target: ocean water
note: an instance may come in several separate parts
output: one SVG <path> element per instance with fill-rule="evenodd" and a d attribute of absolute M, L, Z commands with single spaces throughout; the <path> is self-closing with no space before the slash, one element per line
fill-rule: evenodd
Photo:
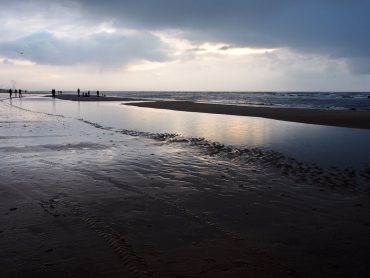
<path fill-rule="evenodd" d="M 350 110 L 350 109 L 370 111 L 370 92 L 187 92 L 165 91 L 148 91 L 144 92 L 136 91 L 101 91 L 108 96 L 112 96 L 153 100 L 178 100 L 199 102 L 212 103 L 235 105 L 258 106 L 271 107 L 300 108 L 317 109 L 329 109 Z M 76 92 L 67 91 L 66 94 L 75 94 Z M 96 91 L 91 90 L 92 94 Z"/>
<path fill-rule="evenodd" d="M 238 105 L 259 106 L 296 108 L 343 109 L 370 110 L 370 92 L 106 92 L 107 95 L 115 96 L 141 98 L 145 99 L 166 100 L 180 100 L 200 102 Z"/>
<path fill-rule="evenodd" d="M 289 122 L 261 118 L 186 112 L 144 108 L 122 105 L 122 101 L 104 102 L 77 102 L 54 99 L 41 96 L 34 96 L 21 99 L 13 99 L 11 103 L 16 106 L 34 111 L 66 116 L 76 119 L 83 119 L 106 127 L 143 132 L 161 133 L 175 133 L 187 137 L 204 138 L 210 141 L 239 147 L 267 149 L 277 151 L 303 162 L 314 163 L 324 167 L 336 166 L 341 167 L 370 167 L 370 130 L 324 126 Z"/>

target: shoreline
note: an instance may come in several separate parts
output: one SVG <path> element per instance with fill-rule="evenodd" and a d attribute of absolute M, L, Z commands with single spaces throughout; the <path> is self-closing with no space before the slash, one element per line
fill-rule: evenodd
<path fill-rule="evenodd" d="M 105 96 L 101 96 L 97 97 L 96 95 L 92 95 L 88 97 L 81 96 L 79 97 L 76 95 L 56 95 L 55 98 L 57 99 L 73 101 L 86 101 L 84 102 L 93 101 L 142 101 L 142 99 L 131 98 L 113 97 Z M 46 97 L 51 97 L 51 95 L 47 95 Z"/>
<path fill-rule="evenodd" d="M 244 106 L 217 104 L 198 103 L 187 101 L 149 101 L 151 102 L 125 103 L 125 105 L 147 108 L 162 109 L 189 112 L 242 116 L 260 117 L 265 118 L 292 122 L 321 125 L 344 127 L 351 128 L 370 129 L 370 111 L 331 110 L 308 109 L 292 108 L 282 108 L 260 107 Z"/>

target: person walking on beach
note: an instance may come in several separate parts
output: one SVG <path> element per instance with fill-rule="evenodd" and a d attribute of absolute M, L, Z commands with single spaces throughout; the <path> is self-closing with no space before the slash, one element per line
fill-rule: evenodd
<path fill-rule="evenodd" d="M 78 97 L 80 97 L 80 89 L 78 87 L 77 94 L 78 92 Z"/>
<path fill-rule="evenodd" d="M 96 93 L 97 95 L 98 98 L 100 94 L 99 90 L 98 89 Z"/>
<path fill-rule="evenodd" d="M 12 97 L 12 89 L 9 89 L 9 96 L 11 100 Z"/>
<path fill-rule="evenodd" d="M 55 91 L 56 93 L 55 89 L 52 89 L 52 97 L 55 98 Z"/>
<path fill-rule="evenodd" d="M 19 98 L 23 97 L 22 96 L 22 91 L 23 90 L 19 89 Z"/>

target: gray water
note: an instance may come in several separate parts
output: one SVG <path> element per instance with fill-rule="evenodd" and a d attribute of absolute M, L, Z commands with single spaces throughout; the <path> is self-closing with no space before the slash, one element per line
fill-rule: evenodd
<path fill-rule="evenodd" d="M 134 98 L 161 100 L 183 100 L 199 102 L 226 104 L 256 106 L 275 107 L 298 108 L 321 109 L 342 109 L 370 110 L 370 92 L 166 92 L 162 91 L 144 92 L 123 92 L 116 91 L 114 92 L 103 92 L 110 96 L 116 96 Z M 74 94 L 77 92 L 64 92 Z"/>
<path fill-rule="evenodd" d="M 245 147 L 256 147 L 278 151 L 304 162 L 317 164 L 326 167 L 332 166 L 347 167 L 367 167 L 370 163 L 370 131 L 368 130 L 334 127 L 295 123 L 261 118 L 210 114 L 162 110 L 121 105 L 122 102 L 76 102 L 51 99 L 39 96 L 11 100 L 12 104 L 30 110 L 62 115 L 78 119 L 82 118 L 89 121 L 108 127 L 158 133 L 177 133 L 187 137 L 202 137 L 212 141 L 219 142 L 229 145 Z"/>

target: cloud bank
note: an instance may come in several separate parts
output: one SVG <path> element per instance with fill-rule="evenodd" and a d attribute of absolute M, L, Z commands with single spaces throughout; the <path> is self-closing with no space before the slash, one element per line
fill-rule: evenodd
<path fill-rule="evenodd" d="M 252 47 L 275 48 L 287 47 L 302 52 L 316 53 L 328 55 L 334 58 L 345 58 L 352 59 L 354 70 L 358 66 L 359 72 L 370 73 L 359 60 L 370 57 L 370 38 L 368 34 L 370 26 L 370 2 L 363 0 L 348 1 L 344 0 L 279 0 L 188 0 L 184 1 L 178 0 L 143 0 L 131 1 L 127 0 L 105 1 L 97 1 L 77 0 L 78 6 L 93 18 L 111 19 L 117 26 L 132 26 L 136 28 L 156 30 L 169 29 L 175 29 L 182 30 L 188 39 L 202 42 L 207 41 L 223 42 L 235 45 Z"/>
<path fill-rule="evenodd" d="M 1 5 L 8 10 L 12 17 L 21 17 L 28 12 L 28 17 L 37 14 L 51 22 L 57 19 L 65 18 L 68 22 L 68 13 L 74 21 L 84 22 L 91 25 L 97 25 L 103 22 L 110 22 L 119 28 L 132 28 L 143 31 L 179 30 L 185 39 L 196 42 L 221 42 L 239 46 L 270 48 L 289 48 L 297 51 L 327 55 L 334 58 L 347 58 L 351 63 L 352 69 L 360 73 L 370 73 L 363 60 L 367 62 L 370 56 L 370 39 L 368 35 L 370 23 L 370 2 L 363 0 L 348 1 L 344 0 L 258 0 L 145 0 L 110 0 L 106 1 L 88 0 L 63 0 L 56 3 L 40 0 L 16 1 L 1 1 Z M 131 44 L 127 38 L 123 38 L 129 46 L 138 43 L 138 49 L 143 41 L 148 40 L 148 35 L 141 39 L 134 37 Z M 109 50 L 110 40 L 121 46 L 122 39 L 101 38 L 101 44 L 106 43 Z M 35 34 L 22 40 L 31 39 L 33 44 L 40 38 L 38 42 L 42 43 L 41 35 Z M 97 43 L 98 37 L 91 36 L 92 43 Z M 143 58 L 147 59 L 148 51 L 143 51 Z M 58 11 L 62 10 L 65 13 L 58 17 Z M 54 57 L 52 61 L 60 62 Z M 161 45 L 156 41 L 153 45 Z M 153 52 L 158 51 L 155 46 Z"/>
<path fill-rule="evenodd" d="M 159 61 L 166 61 L 169 57 L 166 51 L 166 46 L 157 38 L 149 34 L 132 35 L 130 36 L 102 33 L 89 36 L 80 39 L 78 38 L 69 39 L 56 37 L 49 33 L 35 33 L 33 34 L 13 41 L 0 43 L 0 53 L 5 56 L 12 59 L 22 58 L 39 64 L 58 65 L 91 64 L 104 65 L 107 67 L 118 67 L 136 60 Z"/>
<path fill-rule="evenodd" d="M 124 74 L 135 81 L 134 71 L 147 71 L 149 79 L 170 83 L 173 79 L 187 87 L 189 82 L 198 78 L 193 72 L 199 74 L 199 84 L 212 84 L 213 80 L 231 80 L 238 76 L 238 88 L 252 83 L 245 76 L 254 76 L 254 83 L 266 84 L 267 75 L 275 77 L 269 87 L 287 88 L 293 84 L 298 87 L 309 79 L 310 84 L 305 87 L 317 88 L 315 82 L 327 88 L 346 77 L 354 89 L 360 83 L 362 88 L 370 87 L 370 38 L 368 34 L 370 27 L 370 2 L 366 0 L 199 0 L 61 0 L 57 1 L 35 0 L 0 0 L 0 59 L 3 65 L 22 65 L 47 66 L 56 72 L 55 76 L 66 72 L 57 67 L 76 67 L 100 69 L 108 68 L 118 76 Z M 159 78 L 160 73 L 172 78 Z M 231 67 L 235 71 L 230 74 Z"/>

